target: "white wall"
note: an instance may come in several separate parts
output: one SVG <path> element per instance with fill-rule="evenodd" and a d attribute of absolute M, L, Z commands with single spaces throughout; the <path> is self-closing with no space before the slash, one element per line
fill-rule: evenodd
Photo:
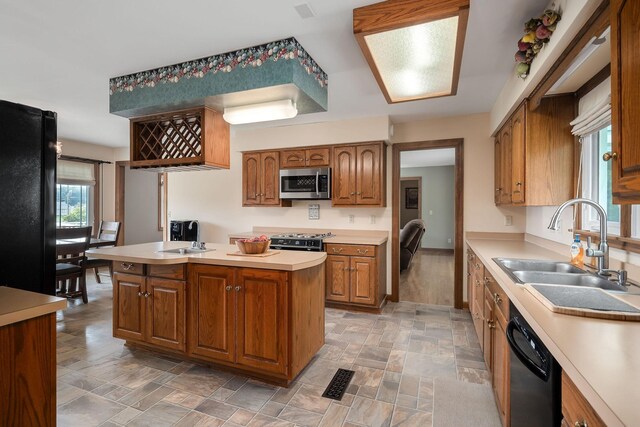
<path fill-rule="evenodd" d="M 493 202 L 494 174 L 494 142 L 490 135 L 489 124 L 489 113 L 471 115 L 432 119 L 423 121 L 397 124 L 394 127 L 393 143 L 411 142 L 457 138 L 464 138 L 464 231 L 478 231 L 520 233 L 525 231 L 526 224 L 525 210 L 519 207 L 511 208 L 497 208 Z M 512 226 L 504 226 L 505 215 L 512 216 Z"/>
<path fill-rule="evenodd" d="M 58 140 L 62 143 L 62 155 L 81 157 L 91 159 L 108 161 L 112 164 L 102 164 L 102 192 L 100 199 L 102 218 L 107 221 L 115 221 L 115 149 L 110 147 L 73 141 Z"/>
<path fill-rule="evenodd" d="M 454 204 L 455 186 L 454 188 L 455 172 L 453 166 L 431 166 L 433 167 L 401 168 L 401 177 L 422 177 L 422 193 L 420 201 L 422 205 L 422 218 L 425 223 L 426 231 L 422 238 L 421 243 L 421 248 L 433 248 L 450 249 L 454 248 L 455 217 Z"/>
<path fill-rule="evenodd" d="M 125 216 L 124 241 L 126 245 L 162 241 L 163 239 L 163 232 L 158 230 L 158 173 L 141 170 L 131 169 L 125 167 Z"/>

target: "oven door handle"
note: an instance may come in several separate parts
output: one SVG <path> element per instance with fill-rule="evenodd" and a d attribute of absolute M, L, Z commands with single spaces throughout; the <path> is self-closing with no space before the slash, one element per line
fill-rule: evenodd
<path fill-rule="evenodd" d="M 315 187 L 316 193 L 318 197 L 320 197 L 319 186 L 319 175 L 320 171 L 318 169 L 316 172 Z"/>
<path fill-rule="evenodd" d="M 514 353 L 517 357 L 531 372 L 544 381 L 548 381 L 550 374 L 550 369 L 545 370 L 536 365 L 532 359 L 523 352 L 516 342 L 513 334 L 516 329 L 524 335 L 524 332 L 521 327 L 515 319 L 511 319 L 507 324 L 506 333 L 507 340 Z"/>

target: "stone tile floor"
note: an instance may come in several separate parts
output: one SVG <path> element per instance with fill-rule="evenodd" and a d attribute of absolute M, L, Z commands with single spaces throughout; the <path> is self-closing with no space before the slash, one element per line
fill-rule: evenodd
<path fill-rule="evenodd" d="M 438 376 L 479 383 L 490 382 L 469 312 L 446 307 L 408 303 L 389 303 L 380 316 L 326 309 L 326 344 L 290 388 L 284 389 L 215 369 L 181 361 L 161 354 L 126 348 L 123 341 L 112 337 L 112 288 L 107 278 L 99 285 L 89 276 L 88 281 L 90 302 L 71 301 L 68 309 L 57 314 L 58 394 L 58 425 L 63 426 L 277 426 L 432 426 L 433 380 Z M 349 388 L 341 402 L 325 399 L 320 396 L 338 368 L 352 369 L 356 372 Z"/>

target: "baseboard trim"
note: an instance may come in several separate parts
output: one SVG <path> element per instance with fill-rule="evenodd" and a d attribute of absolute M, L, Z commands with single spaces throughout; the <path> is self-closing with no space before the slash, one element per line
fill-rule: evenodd
<path fill-rule="evenodd" d="M 446 255 L 453 255 L 454 253 L 454 249 L 442 248 L 419 248 L 420 252 L 429 254 Z"/>
<path fill-rule="evenodd" d="M 464 301 L 463 304 L 463 309 L 469 309 L 469 303 L 466 301 Z"/>

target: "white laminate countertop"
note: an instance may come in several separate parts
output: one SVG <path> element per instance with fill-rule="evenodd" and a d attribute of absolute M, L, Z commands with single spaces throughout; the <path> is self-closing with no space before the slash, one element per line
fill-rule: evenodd
<path fill-rule="evenodd" d="M 159 242 L 120 246 L 109 248 L 98 248 L 87 251 L 88 256 L 109 260 L 153 264 L 172 264 L 193 263 L 267 269 L 290 271 L 302 270 L 322 264 L 326 258 L 326 253 L 322 252 L 282 251 L 275 255 L 264 257 L 254 257 L 227 255 L 238 251 L 237 245 L 206 243 L 206 247 L 212 251 L 195 254 L 179 254 L 159 252 L 166 249 L 189 248 L 190 242 Z"/>
<path fill-rule="evenodd" d="M 640 385 L 640 322 L 597 319 L 560 314 L 550 311 L 522 286 L 516 283 L 493 261 L 494 257 L 566 260 L 557 254 L 542 247 L 525 241 L 481 239 L 468 239 L 467 243 L 480 259 L 488 271 L 504 289 L 510 299 L 539 336 L 569 376 L 608 426 L 640 426 Z M 621 297 L 636 306 L 640 306 L 640 295 L 625 295 Z"/>
<path fill-rule="evenodd" d="M 68 306 L 66 299 L 48 295 L 12 288 L 2 286 L 0 289 L 0 327 L 20 322 L 26 320 L 55 312 L 55 311 L 64 309 Z"/>
<path fill-rule="evenodd" d="M 329 244 L 349 244 L 372 245 L 380 245 L 388 241 L 388 232 L 383 230 L 336 230 L 331 236 L 323 239 L 324 243 Z M 311 229 L 275 229 L 255 227 L 253 232 L 244 232 L 232 233 L 227 236 L 231 239 L 238 238 L 248 238 L 264 234 L 270 237 L 277 234 L 296 232 L 327 233 L 329 230 Z"/>

